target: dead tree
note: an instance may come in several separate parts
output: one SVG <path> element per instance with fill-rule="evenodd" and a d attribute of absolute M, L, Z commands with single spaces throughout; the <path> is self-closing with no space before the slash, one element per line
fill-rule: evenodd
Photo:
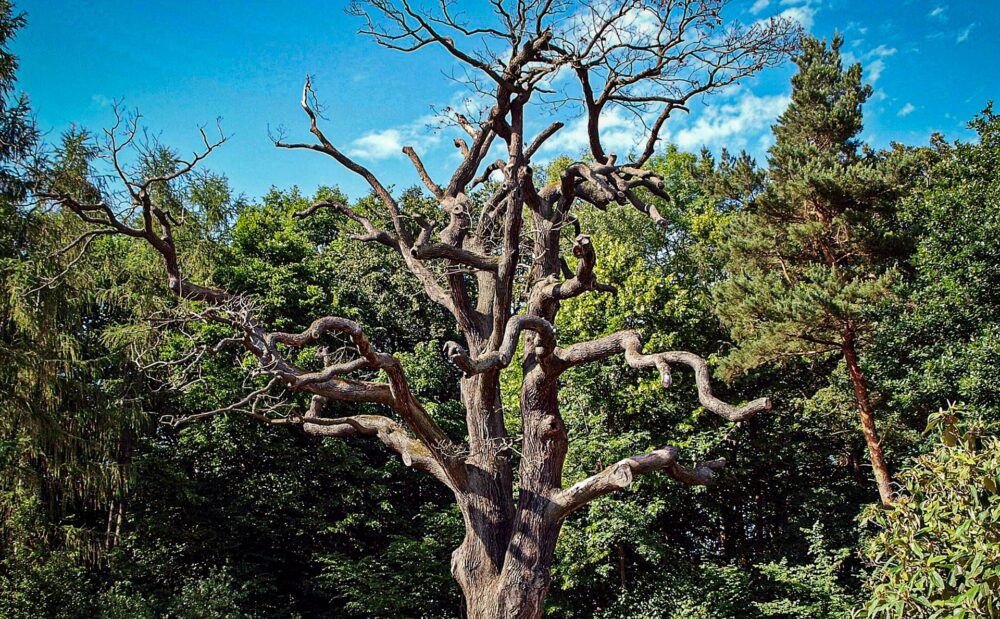
<path fill-rule="evenodd" d="M 461 161 L 443 185 L 434 180 L 414 148 L 403 149 L 448 220 L 440 229 L 424 218 L 410 216 L 376 174 L 336 146 L 323 131 L 311 82 L 307 79 L 300 99 L 313 137 L 301 144 L 277 140 L 277 147 L 317 151 L 365 180 L 384 211 L 386 227 L 346 205 L 322 201 L 299 214 L 305 218 L 324 207 L 338 210 L 357 226 L 356 240 L 384 246 L 418 280 L 427 296 L 453 316 L 465 342 L 449 342 L 444 353 L 464 373 L 460 386 L 467 422 L 467 437 L 449 437 L 411 391 L 404 368 L 395 356 L 375 349 L 358 323 L 334 316 L 319 317 L 302 333 L 269 332 L 255 317 L 252 300 L 233 292 L 195 283 L 185 277 L 174 236 L 175 217 L 158 203 L 155 187 L 184 175 L 223 141 L 205 138 L 204 149 L 168 175 L 137 177 L 125 170 L 118 157 L 135 135 L 135 124 L 109 131 L 108 154 L 126 199 L 118 208 L 103 198 L 84 199 L 70 192 L 50 191 L 42 196 L 95 226 L 91 234 L 121 234 L 147 242 L 163 258 L 171 291 L 197 310 L 196 318 L 229 324 L 237 342 L 260 362 L 255 372 L 270 377 L 268 384 L 218 412 L 240 411 L 272 425 L 294 425 L 317 436 L 369 436 L 379 439 L 413 468 L 431 475 L 451 490 L 464 517 L 466 537 L 453 554 L 451 570 L 463 593 L 469 618 L 541 617 L 556 542 L 564 518 L 590 501 L 630 485 L 636 476 L 659 471 L 687 484 L 708 484 L 724 460 L 683 467 L 676 448 L 668 446 L 624 459 L 580 482 L 564 488 L 562 471 L 569 441 L 559 409 L 559 376 L 573 367 L 620 356 L 632 368 L 658 371 L 663 388 L 670 387 L 672 367 L 685 366 L 694 372 L 701 406 L 735 423 L 771 407 L 765 397 L 736 407 L 713 396 L 706 361 L 691 352 L 644 352 L 642 336 L 636 331 L 618 332 L 590 342 L 560 342 L 553 327 L 561 302 L 579 295 L 610 293 L 614 287 L 595 278 L 595 250 L 573 214 L 583 202 L 601 210 L 614 203 L 629 205 L 666 227 L 651 199 L 670 199 L 663 180 L 647 168 L 667 119 L 703 94 L 718 90 L 781 60 L 797 42 L 797 26 L 778 18 L 746 26 L 724 23 L 719 13 L 724 2 L 685 0 L 491 0 L 493 25 L 468 24 L 451 0 L 424 9 L 406 0 L 369 0 L 350 7 L 377 44 L 406 53 L 433 47 L 450 56 L 482 106 L 478 114 L 448 109 L 443 115 L 456 133 Z M 566 167 L 557 182 L 540 187 L 531 162 L 543 144 L 564 127 L 557 121 L 530 136 L 526 130 L 543 106 L 555 106 L 567 114 L 578 109 L 586 123 L 589 156 Z M 319 344 L 332 333 L 348 338 L 355 355 L 310 372 L 288 360 L 292 351 Z M 644 132 L 632 153 L 610 153 L 602 144 L 602 121 L 611 113 L 627 113 Z M 521 364 L 520 436 L 512 437 L 504 421 L 499 376 L 514 361 Z M 326 402 L 382 404 L 387 415 L 323 416 Z M 302 414 L 275 406 L 275 388 L 312 395 L 311 406 Z M 568 249 L 576 259 L 573 271 L 563 256 Z"/>

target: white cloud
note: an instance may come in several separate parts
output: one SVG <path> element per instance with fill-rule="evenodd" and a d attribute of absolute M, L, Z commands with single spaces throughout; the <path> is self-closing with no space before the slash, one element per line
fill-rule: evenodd
<path fill-rule="evenodd" d="M 884 59 L 896 54 L 898 49 L 889 47 L 883 44 L 881 44 L 876 47 L 862 54 L 859 58 L 849 51 L 842 54 L 845 63 L 849 65 L 859 62 L 863 63 L 868 83 L 873 84 L 877 81 L 886 68 L 886 64 Z"/>
<path fill-rule="evenodd" d="M 775 120 L 788 106 L 790 99 L 788 94 L 758 97 L 751 92 L 747 92 L 736 100 L 719 105 L 711 105 L 711 101 L 707 101 L 702 114 L 688 127 L 681 130 L 674 136 L 672 141 L 685 150 L 692 150 L 704 146 L 722 145 L 732 148 L 745 147 L 750 139 L 757 137 L 759 144 L 763 144 L 758 136 L 761 131 L 766 131 Z"/>
<path fill-rule="evenodd" d="M 947 16 L 945 13 L 948 7 L 946 4 L 942 6 L 937 6 L 926 15 L 930 18 L 935 19 L 942 21 L 947 20 Z"/>
<path fill-rule="evenodd" d="M 353 141 L 348 153 L 353 157 L 378 160 L 392 157 L 401 153 L 403 147 L 401 130 L 395 129 L 387 129 L 380 131 L 370 132 Z"/>
<path fill-rule="evenodd" d="M 867 68 L 868 80 L 869 83 L 873 84 L 878 80 L 885 68 L 885 62 L 881 58 L 868 64 Z"/>
<path fill-rule="evenodd" d="M 617 107 L 607 109 L 601 114 L 600 125 L 601 144 L 610 152 L 624 154 L 636 149 L 645 132 L 639 120 Z M 588 148 L 589 141 L 587 125 L 587 118 L 583 116 L 572 121 L 563 129 L 551 138 L 541 147 L 544 152 L 556 151 L 569 154 L 577 154 Z"/>
<path fill-rule="evenodd" d="M 969 37 L 972 31 L 976 27 L 977 23 L 973 22 L 960 32 L 956 39 L 956 43 L 962 43 L 966 41 Z"/>
<path fill-rule="evenodd" d="M 866 54 L 866 58 L 885 57 L 892 56 L 897 52 L 897 48 L 889 48 L 884 45 L 885 44 L 881 44 L 875 48 L 871 50 Z"/>
<path fill-rule="evenodd" d="M 706 98 L 692 117 L 679 117 L 680 128 L 661 132 L 659 145 L 673 143 L 683 150 L 694 151 L 704 146 L 711 148 L 725 147 L 735 151 L 744 148 L 764 152 L 773 142 L 770 127 L 790 103 L 790 94 L 758 96 L 745 87 L 731 87 L 714 97 Z M 646 132 L 639 120 L 629 113 L 619 108 L 605 110 L 601 120 L 601 138 L 606 150 L 622 156 L 642 149 Z M 588 149 L 586 118 L 576 118 L 543 145 L 542 151 L 549 154 L 562 153 L 573 155 Z"/>
<path fill-rule="evenodd" d="M 794 6 L 786 9 L 779 14 L 779 17 L 790 19 L 799 23 L 804 30 L 810 30 L 814 23 L 814 18 L 817 10 L 808 4 L 800 6 Z"/>
<path fill-rule="evenodd" d="M 814 18 L 818 9 L 815 7 L 820 3 L 815 0 L 780 0 L 779 5 L 784 8 L 774 17 L 787 19 L 796 22 L 805 30 L 810 30 L 815 22 Z M 771 0 L 755 0 L 749 10 L 752 14 L 756 15 L 771 6 Z M 759 24 L 764 23 L 765 19 L 761 18 L 757 23 Z"/>
<path fill-rule="evenodd" d="M 905 117 L 912 113 L 916 108 L 912 103 L 908 102 L 897 112 L 897 116 L 901 117 Z"/>
<path fill-rule="evenodd" d="M 347 154 L 360 159 L 381 160 L 403 156 L 402 151 L 403 146 L 413 146 L 420 150 L 426 150 L 439 144 L 441 140 L 440 132 L 436 130 L 438 118 L 433 115 L 425 115 L 416 119 L 408 125 L 402 125 L 378 131 L 370 131 L 350 143 Z"/>

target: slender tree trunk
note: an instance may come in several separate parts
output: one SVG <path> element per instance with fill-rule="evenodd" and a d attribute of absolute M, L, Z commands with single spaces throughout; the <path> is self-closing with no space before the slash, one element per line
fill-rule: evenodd
<path fill-rule="evenodd" d="M 873 409 L 869 399 L 868 387 L 858 362 L 853 329 L 849 326 L 844 331 L 842 337 L 842 350 L 848 370 L 858 407 L 862 426 L 882 504 L 887 507 L 892 504 L 893 496 L 890 474 L 876 430 Z"/>

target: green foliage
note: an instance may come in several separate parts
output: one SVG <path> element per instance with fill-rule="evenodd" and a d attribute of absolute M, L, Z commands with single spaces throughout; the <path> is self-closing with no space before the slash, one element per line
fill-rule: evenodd
<path fill-rule="evenodd" d="M 626 593 L 613 607 L 601 612 L 597 616 L 610 619 L 688 619 L 734 619 L 748 617 L 752 604 L 749 594 L 749 578 L 745 571 L 735 566 L 720 566 L 708 562 L 698 565 L 679 565 L 661 578 L 658 587 Z"/>
<path fill-rule="evenodd" d="M 780 561 L 756 566 L 766 581 L 766 586 L 773 599 L 755 604 L 763 617 L 772 617 L 812 619 L 830 619 L 848 617 L 856 601 L 841 581 L 846 561 L 851 553 L 849 549 L 829 550 L 822 527 L 818 523 L 804 532 L 809 543 L 809 563 L 801 565 L 791 565 L 784 556 Z"/>
<path fill-rule="evenodd" d="M 47 553 L 22 550 L 14 555 L 6 557 L 0 567 L 0 615 L 8 619 L 36 619 L 40 617 L 56 619 L 74 619 L 95 616 L 97 587 L 93 576 L 73 553 L 64 551 Z"/>
<path fill-rule="evenodd" d="M 79 255 L 81 242 L 63 252 L 86 229 L 74 218 L 67 218 L 24 205 L 24 187 L 40 172 L 32 155 L 38 145 L 24 96 L 13 100 L 16 59 L 8 53 L 8 43 L 24 22 L 8 2 L 0 2 L 0 137 L 0 213 L 5 224 L 0 228 L 0 359 L 0 455 L 0 573 L 16 588 L 54 565 L 95 560 L 103 551 L 105 534 L 115 534 L 128 479 L 128 441 L 142 425 L 139 394 L 146 391 L 139 381 L 125 380 L 126 358 L 107 348 L 100 336 L 104 328 L 129 316 L 129 309 L 97 290 L 111 290 L 122 276 L 121 263 L 109 270 L 106 263 L 123 245 L 113 242 L 94 242 L 88 255 Z M 69 134 L 52 167 L 60 166 L 68 150 L 82 150 L 79 134 Z M 55 594 L 38 592 L 37 604 L 48 604 Z M 30 587 L 23 591 L 24 601 L 32 594 Z M 75 261 L 78 269 L 66 270 Z M 61 278 L 64 287 L 54 285 Z"/>
<path fill-rule="evenodd" d="M 5 225 L 0 231 L 0 246 L 6 249 L 9 242 L 16 241 L 19 227 L 13 217 L 16 203 L 24 198 L 32 176 L 24 171 L 34 167 L 33 152 L 39 138 L 27 96 L 16 92 L 17 57 L 11 53 L 10 46 L 17 34 L 26 24 L 25 14 L 16 12 L 11 0 L 0 0 L 0 211 Z"/>
<path fill-rule="evenodd" d="M 874 568 L 869 585 L 872 596 L 866 607 L 869 617 L 986 617 L 1000 613 L 1000 439 L 979 423 L 968 421 L 969 416 L 963 408 L 953 408 L 931 416 L 928 428 L 939 436 L 939 442 L 930 453 L 920 456 L 897 476 L 903 492 L 892 510 L 869 509 L 866 521 L 877 529 L 865 546 L 866 556 Z"/>
<path fill-rule="evenodd" d="M 891 391 L 893 407 L 908 412 L 915 427 L 929 414 L 950 402 L 965 402 L 973 413 L 1000 422 L 1000 330 L 996 316 L 1000 315 L 1000 293 L 995 282 L 1000 281 L 1000 137 L 1000 118 L 989 107 L 969 125 L 978 132 L 978 140 L 949 146 L 937 138 L 930 148 L 914 149 L 904 155 L 921 162 L 926 180 L 920 190 L 901 204 L 901 217 L 907 222 L 917 243 L 911 262 L 914 276 L 899 288 L 903 302 L 884 307 L 872 357 Z"/>
<path fill-rule="evenodd" d="M 462 527 L 449 506 L 449 497 L 433 482 L 417 477 L 379 445 L 367 440 L 311 439 L 294 430 L 274 430 L 242 417 L 220 418 L 147 438 L 137 459 L 131 530 L 111 558 L 112 580 L 106 603 L 155 609 L 204 608 L 202 616 L 211 617 L 214 607 L 186 599 L 219 597 L 230 600 L 230 612 L 256 617 L 327 616 L 335 609 L 339 616 L 431 616 L 458 608 L 457 589 L 448 573 L 449 557 Z M 304 220 L 293 216 L 311 202 L 294 189 L 285 193 L 274 189 L 260 203 L 243 206 L 214 256 L 213 277 L 228 288 L 255 294 L 260 315 L 282 329 L 301 330 L 317 315 L 336 314 L 360 319 L 379 348 L 414 351 L 401 356 L 417 395 L 435 403 L 431 409 L 444 428 L 453 428 L 462 417 L 452 371 L 439 355 L 439 343 L 425 340 L 428 333 L 448 334 L 442 314 L 417 302 L 417 290 L 385 253 L 342 236 L 345 219 L 329 210 Z M 204 366 L 201 382 L 170 404 L 181 412 L 223 406 L 242 397 L 239 375 L 230 357 L 224 354 Z M 390 295 L 383 278 L 392 278 L 406 294 Z M 316 198 L 341 197 L 335 190 L 323 189 Z M 420 593 L 415 594 L 413 575 L 419 573 Z M 204 340 L 211 342 L 219 335 L 206 330 Z M 304 366 L 317 360 L 302 358 Z"/>
<path fill-rule="evenodd" d="M 827 609 L 832 617 L 847 604 L 844 591 L 857 584 L 856 565 L 825 549 L 854 546 L 856 536 L 849 525 L 864 495 L 845 456 L 854 446 L 846 437 L 853 426 L 853 409 L 810 405 L 809 394 L 823 386 L 827 374 L 799 367 L 781 372 L 761 372 L 718 390 L 734 401 L 765 393 L 775 401 L 775 409 L 737 428 L 727 427 L 698 406 L 689 374 L 677 372 L 675 386 L 665 392 L 653 374 L 632 371 L 619 359 L 576 369 L 566 375 L 561 405 L 571 439 L 566 465 L 567 484 L 622 458 L 668 443 L 678 445 L 693 458 L 727 457 L 724 476 L 709 490 L 686 488 L 660 476 L 643 476 L 626 492 L 604 497 L 574 515 L 564 524 L 547 612 L 552 617 L 575 617 L 595 612 L 606 617 L 780 617 L 781 609 Z M 667 234 L 631 208 L 610 206 L 608 214 L 580 210 L 581 227 L 591 236 L 599 257 L 596 269 L 598 280 L 619 286 L 619 296 L 586 295 L 564 303 L 559 318 L 560 336 L 569 340 L 596 337 L 619 328 L 640 328 L 648 337 L 647 350 L 666 350 L 682 346 L 708 356 L 727 346 L 727 335 L 713 315 L 711 289 L 723 275 L 717 262 L 723 227 L 759 190 L 759 172 L 748 158 L 694 156 L 671 149 L 652 163 L 667 179 L 674 202 L 657 206 L 672 221 Z M 817 521 L 828 534 L 820 546 L 810 529 Z"/>
<path fill-rule="evenodd" d="M 440 567 L 447 565 L 450 554 L 461 542 L 462 522 L 457 509 L 443 510 L 437 505 L 427 504 L 415 507 L 419 511 L 411 517 L 414 527 L 386 527 L 384 551 L 372 554 L 372 545 L 356 548 L 357 556 L 352 558 L 341 553 L 332 553 L 322 557 L 323 571 L 316 581 L 344 600 L 343 615 L 355 617 L 385 617 L 417 616 L 429 618 L 455 616 L 462 605 L 449 572 Z"/>
<path fill-rule="evenodd" d="M 238 584 L 227 569 L 211 570 L 206 577 L 187 581 L 170 605 L 170 616 L 180 619 L 246 619 L 252 616 L 239 610 L 246 595 L 247 584 Z"/>

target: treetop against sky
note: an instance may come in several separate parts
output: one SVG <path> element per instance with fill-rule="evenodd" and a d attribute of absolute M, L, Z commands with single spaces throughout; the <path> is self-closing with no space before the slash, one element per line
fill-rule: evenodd
<path fill-rule="evenodd" d="M 432 173 L 453 169 L 457 155 L 449 131 L 435 128 L 434 109 L 468 104 L 469 89 L 451 79 L 459 65 L 438 49 L 402 54 L 378 47 L 357 32 L 364 22 L 345 13 L 347 2 L 309 0 L 293 3 L 182 0 L 169 3 L 56 0 L 25 0 L 18 4 L 30 21 L 13 48 L 21 58 L 21 85 L 31 98 L 41 127 L 58 134 L 74 122 L 96 130 L 113 124 L 112 104 L 116 99 L 144 114 L 144 123 L 168 144 L 187 151 L 200 145 L 197 127 L 219 119 L 232 140 L 214 154 L 209 167 L 227 173 L 237 190 L 259 196 L 271 186 L 298 185 L 308 192 L 320 185 L 339 185 L 353 197 L 366 192 L 363 182 L 346 171 L 299 153 L 277 150 L 268 135 L 283 128 L 291 140 L 307 132 L 298 102 L 305 76 L 310 74 L 326 115 L 325 131 L 338 145 L 400 189 L 420 182 L 401 147 L 414 146 Z M 866 105 L 865 140 L 879 147 L 893 141 L 922 144 L 936 130 L 950 139 L 971 136 L 963 124 L 997 94 L 1000 66 L 982 60 L 1000 55 L 1000 11 L 993 1 L 941 2 L 858 2 L 850 0 L 749 0 L 733 2 L 727 9 L 728 19 L 749 22 L 780 14 L 797 19 L 807 31 L 822 37 L 843 33 L 847 60 L 861 62 L 875 94 Z M 770 126 L 788 104 L 792 66 L 788 63 L 691 105 L 691 114 L 674 114 L 662 135 L 684 149 L 746 149 L 761 159 L 771 139 Z M 568 125 L 545 144 L 545 155 L 578 154 L 586 149 L 586 131 L 579 107 L 569 103 L 556 110 L 538 109 L 533 120 L 541 128 L 555 116 L 564 117 Z M 625 153 L 636 144 L 636 120 L 615 111 L 602 121 L 606 145 Z M 456 5 L 473 23 L 486 21 L 487 3 L 461 1 Z"/>

